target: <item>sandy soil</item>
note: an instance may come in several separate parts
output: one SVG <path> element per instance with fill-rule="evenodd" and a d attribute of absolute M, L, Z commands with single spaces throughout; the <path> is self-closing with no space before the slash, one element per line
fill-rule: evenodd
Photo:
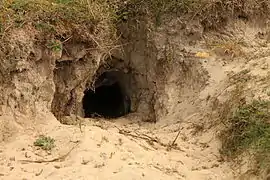
<path fill-rule="evenodd" d="M 220 161 L 215 143 L 211 143 L 211 139 L 215 136 L 210 133 L 202 139 L 194 137 L 184 126 L 179 129 L 180 123 L 169 125 L 158 123 L 154 125 L 148 124 L 139 125 L 131 114 L 130 117 L 117 120 L 117 122 L 109 122 L 104 120 L 96 121 L 89 119 L 85 120 L 86 125 L 82 127 L 83 134 L 78 127 L 70 126 L 65 126 L 56 123 L 52 126 L 44 127 L 42 134 L 48 134 L 56 140 L 56 148 L 49 153 L 38 149 L 33 146 L 33 142 L 41 132 L 29 133 L 22 134 L 11 142 L 1 147 L 0 155 L 1 159 L 1 179 L 11 179 L 15 180 L 30 179 L 113 179 L 117 180 L 122 179 L 147 179 L 154 178 L 162 180 L 169 179 L 232 179 L 232 174 L 230 168 L 225 164 L 218 162 Z M 50 160 L 67 154 L 67 157 L 54 162 L 48 162 L 36 163 L 31 160 Z M 181 134 L 176 141 L 176 145 L 170 148 L 171 143 L 176 137 L 179 130 Z"/>

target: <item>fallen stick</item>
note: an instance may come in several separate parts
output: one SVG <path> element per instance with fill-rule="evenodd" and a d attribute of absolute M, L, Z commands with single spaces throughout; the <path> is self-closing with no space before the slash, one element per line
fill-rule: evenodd
<path fill-rule="evenodd" d="M 181 128 L 178 132 L 177 136 L 175 138 L 171 144 L 168 144 L 167 150 L 169 151 L 174 147 L 175 143 L 179 136 L 181 131 Z"/>
<path fill-rule="evenodd" d="M 18 161 L 29 163 L 45 163 L 54 162 L 58 162 L 56 161 L 60 162 L 64 161 L 67 157 L 79 144 L 78 142 L 74 147 L 73 147 L 65 154 L 56 158 L 49 160 L 20 160 Z"/>
<path fill-rule="evenodd" d="M 164 147 L 167 147 L 167 150 L 175 149 L 178 150 L 185 152 L 182 149 L 176 146 L 174 146 L 174 144 L 180 134 L 180 129 L 178 133 L 179 134 L 175 139 L 174 143 L 172 144 L 166 144 L 160 141 L 159 139 L 151 137 L 145 134 L 140 134 L 136 132 L 135 133 L 137 134 L 133 134 L 129 131 L 125 131 L 127 130 L 120 129 L 117 127 L 116 127 L 119 131 L 120 135 L 121 134 L 135 138 L 138 138 L 146 141 L 150 145 L 153 147 L 154 143 L 156 143 Z"/>

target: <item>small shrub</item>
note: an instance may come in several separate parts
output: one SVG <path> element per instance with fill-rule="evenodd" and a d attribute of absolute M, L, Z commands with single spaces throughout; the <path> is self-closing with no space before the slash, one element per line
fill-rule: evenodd
<path fill-rule="evenodd" d="M 254 156 L 260 168 L 270 168 L 270 106 L 270 101 L 263 101 L 259 100 L 251 102 L 251 104 L 246 104 L 240 107 L 228 117 L 228 129 L 224 130 L 221 134 L 222 140 L 222 146 L 221 153 L 226 156 L 231 158 L 235 158 L 244 152 L 251 152 Z"/>
<path fill-rule="evenodd" d="M 34 143 L 34 146 L 36 146 L 40 147 L 44 150 L 50 150 L 55 147 L 55 143 L 54 145 L 55 140 L 52 138 L 48 136 L 41 135 Z"/>
<path fill-rule="evenodd" d="M 51 41 L 47 46 L 48 48 L 55 52 L 57 52 L 62 50 L 62 46 L 61 42 L 57 41 Z"/>

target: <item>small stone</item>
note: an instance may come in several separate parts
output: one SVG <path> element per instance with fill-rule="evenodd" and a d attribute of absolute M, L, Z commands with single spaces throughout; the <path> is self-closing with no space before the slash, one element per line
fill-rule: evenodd
<path fill-rule="evenodd" d="M 58 169 L 62 168 L 58 165 L 54 165 L 54 168 Z"/>
<path fill-rule="evenodd" d="M 15 157 L 10 157 L 10 161 L 15 161 Z"/>
<path fill-rule="evenodd" d="M 202 169 L 209 169 L 205 166 L 202 166 Z"/>
<path fill-rule="evenodd" d="M 89 160 L 85 160 L 83 159 L 81 164 L 86 165 L 90 162 Z"/>

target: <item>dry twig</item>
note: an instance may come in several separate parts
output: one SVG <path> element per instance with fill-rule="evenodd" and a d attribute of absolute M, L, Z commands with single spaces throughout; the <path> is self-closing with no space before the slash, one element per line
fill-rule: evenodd
<path fill-rule="evenodd" d="M 129 131 L 121 129 L 120 129 L 116 127 L 119 131 L 120 135 L 121 134 L 135 138 L 137 138 L 145 140 L 148 144 L 152 146 L 153 146 L 155 142 L 156 143 L 164 147 L 167 147 L 168 150 L 168 145 L 172 150 L 172 148 L 177 150 L 184 151 L 179 148 L 179 147 L 166 144 L 160 141 L 159 139 L 151 137 L 145 134 L 140 134 L 142 133 L 135 132 L 135 134 L 133 134 Z"/>
<path fill-rule="evenodd" d="M 169 144 L 167 148 L 168 152 L 169 151 L 176 145 L 175 143 L 179 136 L 181 131 L 181 128 L 178 132 L 177 136 L 175 138 L 172 143 L 173 144 Z"/>
<path fill-rule="evenodd" d="M 49 160 L 19 160 L 19 161 L 27 163 L 42 163 L 57 162 L 63 162 L 68 156 L 79 144 L 78 142 L 74 147 L 73 147 L 65 154 L 56 158 Z"/>

